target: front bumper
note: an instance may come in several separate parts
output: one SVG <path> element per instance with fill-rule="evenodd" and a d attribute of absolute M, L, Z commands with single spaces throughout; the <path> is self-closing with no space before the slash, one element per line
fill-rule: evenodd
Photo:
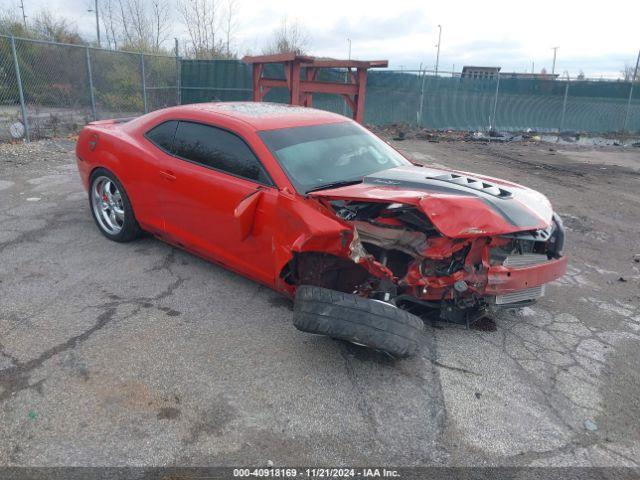
<path fill-rule="evenodd" d="M 489 268 L 487 283 L 485 291 L 485 295 L 498 295 L 510 293 L 539 286 L 557 279 L 564 275 L 567 269 L 568 258 L 564 256 L 557 259 L 553 259 L 541 264 L 518 268 L 511 268 L 503 266 L 493 266 Z"/>

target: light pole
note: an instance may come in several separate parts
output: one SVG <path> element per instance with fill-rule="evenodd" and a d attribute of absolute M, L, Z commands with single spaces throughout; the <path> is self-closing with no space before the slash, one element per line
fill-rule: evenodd
<path fill-rule="evenodd" d="M 640 51 L 639 51 L 634 71 L 631 82 L 628 100 L 624 121 L 622 129 L 622 133 L 624 133 L 626 129 L 627 124 L 630 110 L 635 82 L 638 74 L 638 70 L 640 65 Z"/>
<path fill-rule="evenodd" d="M 347 38 L 348 46 L 348 60 L 351 60 L 351 58 L 352 42 L 350 38 Z M 349 78 L 349 76 L 350 68 L 346 68 L 345 71 L 345 84 L 346 84 L 350 83 Z M 347 104 L 346 99 L 343 105 L 343 115 L 347 117 Z"/>
<path fill-rule="evenodd" d="M 89 12 L 95 11 L 96 24 L 97 42 L 98 47 L 101 47 L 100 29 L 99 24 L 98 0 L 94 0 L 94 5 L 95 5 L 94 9 L 90 9 L 86 10 Z"/>
<path fill-rule="evenodd" d="M 552 67 L 552 77 L 555 73 L 555 68 L 556 62 L 557 50 L 559 47 L 555 46 L 557 47 L 552 47 L 552 48 L 554 51 Z"/>
<path fill-rule="evenodd" d="M 440 50 L 441 38 L 442 30 L 442 26 L 438 24 L 439 31 L 438 42 L 436 46 L 437 46 L 437 53 L 435 69 L 435 76 L 439 75 L 438 74 L 439 62 Z"/>
<path fill-rule="evenodd" d="M 23 21 L 25 29 L 27 28 L 26 15 L 25 13 L 24 2 L 23 0 L 20 0 L 20 4 L 19 8 L 21 8 L 22 12 Z"/>

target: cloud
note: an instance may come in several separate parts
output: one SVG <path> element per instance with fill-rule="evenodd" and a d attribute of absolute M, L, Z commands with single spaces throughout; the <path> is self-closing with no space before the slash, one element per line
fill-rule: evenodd
<path fill-rule="evenodd" d="M 494 0 L 489 7 L 474 0 L 458 0 L 454 2 L 427 2 L 420 0 L 325 0 L 321 2 L 302 2 L 298 0 L 237 0 L 239 29 L 236 35 L 236 47 L 241 55 L 248 49 L 258 53 L 284 17 L 298 21 L 308 28 L 313 54 L 343 58 L 347 56 L 347 38 L 351 38 L 353 58 L 374 59 L 388 59 L 392 68 L 417 69 L 421 63 L 432 69 L 435 63 L 438 24 L 444 25 L 439 69 L 450 69 L 453 63 L 458 71 L 463 64 L 499 65 L 506 71 L 529 71 L 534 60 L 537 72 L 543 67 L 551 69 L 553 46 L 560 46 L 556 71 L 568 70 L 575 76 L 581 68 L 589 76 L 617 76 L 625 64 L 635 64 L 639 39 L 637 34 L 640 3 L 621 0 L 608 0 L 606 8 L 592 9 L 582 3 L 553 0 L 539 0 L 534 8 L 521 8 L 510 0 Z M 89 38 L 95 38 L 95 18 L 86 9 L 93 6 L 93 0 L 29 0 L 26 5 L 28 15 L 32 16 L 44 6 L 76 23 L 81 33 Z M 171 37 L 185 38 L 185 28 L 175 14 Z M 226 0 L 216 0 L 222 6 Z M 178 0 L 168 0 L 174 5 Z"/>

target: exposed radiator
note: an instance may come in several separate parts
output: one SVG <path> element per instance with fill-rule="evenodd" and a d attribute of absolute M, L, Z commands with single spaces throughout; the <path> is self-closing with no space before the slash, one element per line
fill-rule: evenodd
<path fill-rule="evenodd" d="M 523 253 L 525 254 L 511 255 L 507 256 L 503 262 L 503 266 L 514 267 L 522 267 L 540 264 L 544 263 L 548 261 L 547 255 L 545 254 Z"/>
<path fill-rule="evenodd" d="M 538 286 L 510 293 L 496 296 L 495 302 L 500 305 L 504 304 L 508 304 L 521 302 L 530 300 L 534 300 L 542 297 L 545 293 L 545 285 Z"/>

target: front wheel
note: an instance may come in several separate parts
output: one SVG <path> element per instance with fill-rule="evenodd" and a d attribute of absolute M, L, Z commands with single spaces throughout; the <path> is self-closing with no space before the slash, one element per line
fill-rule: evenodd
<path fill-rule="evenodd" d="M 401 358 L 415 355 L 419 348 L 421 335 L 424 329 L 424 325 L 421 319 L 392 305 L 379 301 L 364 298 L 354 295 L 309 285 L 302 285 L 297 288 L 294 306 L 294 326 L 301 331 L 328 336 L 389 353 L 395 357 Z"/>
<path fill-rule="evenodd" d="M 139 236 L 141 231 L 136 219 L 129 199 L 120 181 L 108 170 L 100 168 L 94 171 L 90 178 L 89 199 L 92 215 L 101 233 L 109 239 L 118 242 L 127 242 L 133 240 Z"/>

